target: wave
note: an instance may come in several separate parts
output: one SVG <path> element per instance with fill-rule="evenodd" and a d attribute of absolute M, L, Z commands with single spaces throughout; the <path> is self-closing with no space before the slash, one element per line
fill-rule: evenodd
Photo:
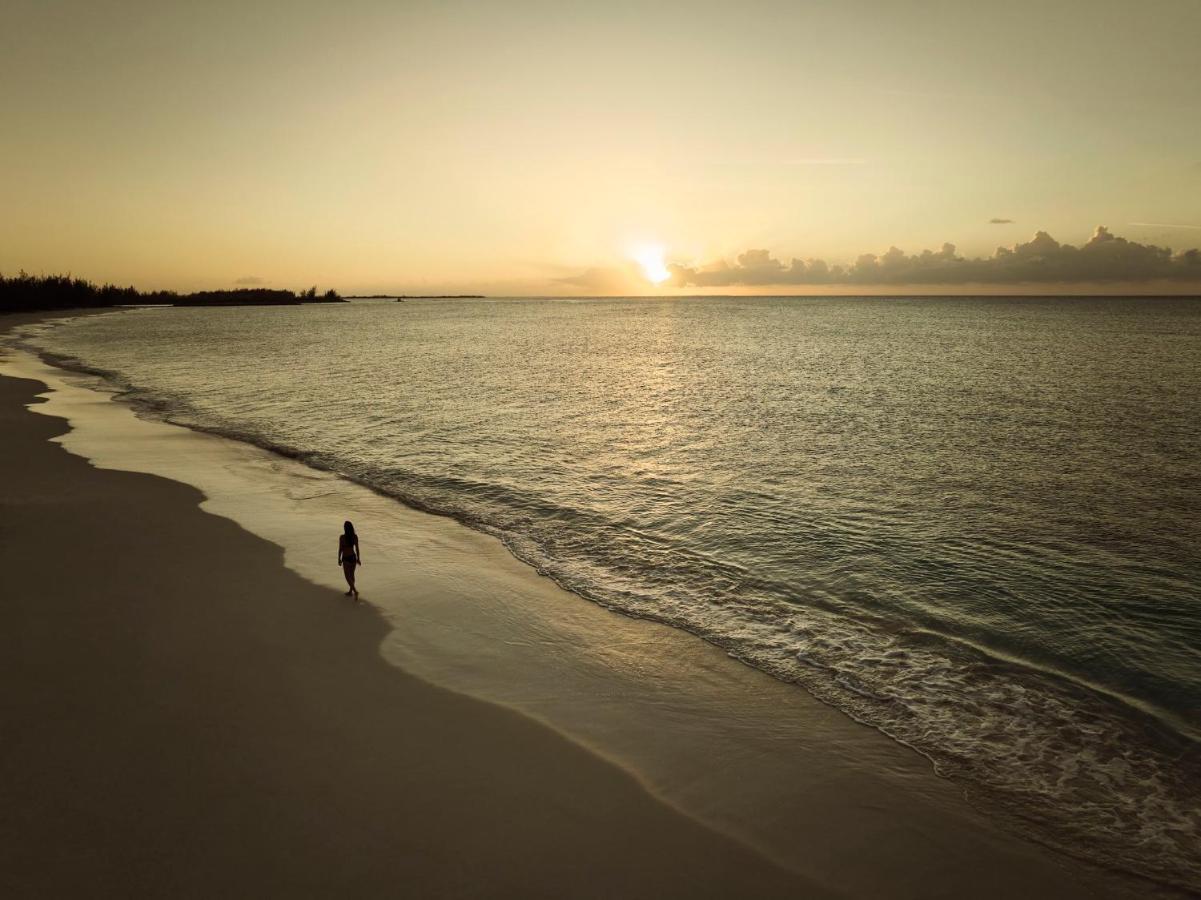
<path fill-rule="evenodd" d="M 1070 855 L 1179 889 L 1201 892 L 1201 745 L 1195 732 L 1131 699 L 1103 691 L 1068 675 L 996 652 L 963 637 L 921 627 L 886 614 L 868 597 L 848 597 L 833 584 L 799 593 L 786 582 L 760 575 L 687 545 L 669 543 L 633 523 L 600 511 L 561 506 L 509 486 L 373 466 L 361 460 L 297 447 L 270 432 L 200 410 L 185 397 L 153 393 L 132 383 L 122 374 L 34 346 L 49 364 L 97 377 L 140 414 L 250 444 L 346 478 L 417 509 L 450 518 L 500 539 L 512 554 L 573 593 L 627 616 L 652 620 L 693 633 L 746 664 L 806 689 L 814 696 L 926 756 L 938 774 L 959 784 L 972 802 L 1003 818 L 1024 834 Z"/>

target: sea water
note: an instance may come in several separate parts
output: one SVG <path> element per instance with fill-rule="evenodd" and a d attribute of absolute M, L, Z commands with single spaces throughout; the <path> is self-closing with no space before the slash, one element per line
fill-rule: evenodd
<path fill-rule="evenodd" d="M 686 629 L 919 750 L 978 803 L 1004 811 L 1045 841 L 1169 883 L 1201 889 L 1201 301 L 1158 298 L 686 298 L 373 302 L 310 307 L 145 310 L 76 320 L 36 338 L 56 360 L 105 372 L 148 414 L 260 444 L 500 537 L 516 555 L 591 602 Z"/>

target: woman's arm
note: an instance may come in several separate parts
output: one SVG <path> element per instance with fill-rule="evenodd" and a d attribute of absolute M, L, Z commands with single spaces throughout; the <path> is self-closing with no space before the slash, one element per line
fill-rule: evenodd
<path fill-rule="evenodd" d="M 354 541 L 354 546 L 355 554 L 358 565 L 362 564 L 361 552 L 359 542 L 356 534 Z"/>
<path fill-rule="evenodd" d="M 343 540 L 340 536 L 338 544 L 338 565 L 342 565 L 343 551 Z"/>

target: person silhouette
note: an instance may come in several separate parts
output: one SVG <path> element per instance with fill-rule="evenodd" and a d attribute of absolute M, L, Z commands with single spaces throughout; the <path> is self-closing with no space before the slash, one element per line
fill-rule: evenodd
<path fill-rule="evenodd" d="M 338 552 L 338 563 L 342 568 L 349 587 L 345 595 L 358 597 L 358 593 L 355 583 L 355 569 L 362 564 L 358 538 L 353 525 L 350 521 L 345 521 L 344 526 L 344 533 L 339 537 Z"/>

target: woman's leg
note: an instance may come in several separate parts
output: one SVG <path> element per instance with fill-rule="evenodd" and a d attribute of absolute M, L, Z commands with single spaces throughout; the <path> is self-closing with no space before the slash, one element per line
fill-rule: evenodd
<path fill-rule="evenodd" d="M 343 562 L 343 569 L 345 578 L 349 587 L 348 594 L 352 592 L 357 593 L 355 586 L 355 575 L 356 561 Z"/>

